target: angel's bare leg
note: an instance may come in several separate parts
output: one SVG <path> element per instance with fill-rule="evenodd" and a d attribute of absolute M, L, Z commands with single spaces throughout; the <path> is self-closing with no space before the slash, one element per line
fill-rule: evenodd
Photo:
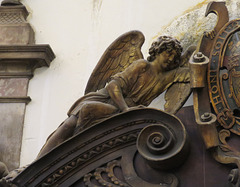
<path fill-rule="evenodd" d="M 7 176 L 9 172 L 7 166 L 2 162 L 0 162 L 0 179 L 3 177 Z"/>
<path fill-rule="evenodd" d="M 84 105 L 79 113 L 79 119 L 81 120 L 78 125 L 79 125 L 79 127 L 80 131 L 90 126 L 96 120 L 102 119 L 110 116 L 118 111 L 118 108 L 110 104 L 98 102 L 88 102 L 88 103 Z"/>
<path fill-rule="evenodd" d="M 72 115 L 63 122 L 49 137 L 47 141 L 42 148 L 37 157 L 38 158 L 39 158 L 48 152 L 61 143 L 72 136 L 76 126 L 77 121 L 77 117 L 73 115 Z"/>
<path fill-rule="evenodd" d="M 38 155 L 37 158 L 39 158 L 50 151 L 51 150 L 58 145 L 72 136 L 73 136 L 76 126 L 78 120 L 83 121 L 84 123 L 85 124 L 95 119 L 97 119 L 108 116 L 112 114 L 117 112 L 119 110 L 114 106 L 109 104 L 98 102 L 89 102 L 82 106 L 82 107 L 80 111 L 79 112 L 79 116 L 77 117 L 73 115 L 72 115 L 63 122 L 50 136 Z M 84 124 L 80 122 L 81 129 L 88 127 L 81 125 Z"/>

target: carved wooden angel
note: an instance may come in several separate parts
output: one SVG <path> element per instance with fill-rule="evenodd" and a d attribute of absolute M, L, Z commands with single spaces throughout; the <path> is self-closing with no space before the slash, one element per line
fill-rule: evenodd
<path fill-rule="evenodd" d="M 77 100 L 70 109 L 68 113 L 69 118 L 63 122 L 60 126 L 48 139 L 45 145 L 38 156 L 40 156 L 47 152 L 57 145 L 70 137 L 75 133 L 95 124 L 117 113 L 128 111 L 134 107 L 147 106 L 157 97 L 166 90 L 165 99 L 166 101 L 165 108 L 167 112 L 174 113 L 180 108 L 191 93 L 190 84 L 190 74 L 188 66 L 188 59 L 196 48 L 190 47 L 182 56 L 182 48 L 178 40 L 171 37 L 163 36 L 159 37 L 157 41 L 153 42 L 149 52 L 150 56 L 145 61 L 141 52 L 141 47 L 144 42 L 144 37 L 142 33 L 138 31 L 131 31 L 124 34 L 114 41 L 103 54 L 92 74 L 88 82 L 84 96 Z"/>

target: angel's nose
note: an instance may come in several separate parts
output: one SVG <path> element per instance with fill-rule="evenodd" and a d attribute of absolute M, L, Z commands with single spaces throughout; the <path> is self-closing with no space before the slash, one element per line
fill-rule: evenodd
<path fill-rule="evenodd" d="M 169 58 L 169 61 L 173 61 L 175 56 L 173 55 L 172 54 Z"/>

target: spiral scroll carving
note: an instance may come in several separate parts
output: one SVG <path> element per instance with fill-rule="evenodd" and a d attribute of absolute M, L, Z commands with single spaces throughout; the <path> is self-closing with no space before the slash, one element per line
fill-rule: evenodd
<path fill-rule="evenodd" d="M 185 159 L 189 151 L 189 145 L 187 139 L 187 134 L 185 128 L 182 123 L 178 121 L 180 123 L 174 124 L 176 123 L 165 124 L 161 123 L 157 124 L 153 124 L 145 127 L 140 133 L 138 137 L 137 143 L 137 147 L 139 152 L 145 159 L 151 167 L 161 169 L 171 169 L 180 165 Z"/>

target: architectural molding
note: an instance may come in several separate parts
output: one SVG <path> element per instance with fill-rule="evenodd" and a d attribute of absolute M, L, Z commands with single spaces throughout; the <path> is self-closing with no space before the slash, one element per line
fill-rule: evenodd
<path fill-rule="evenodd" d="M 24 103 L 28 104 L 31 100 L 32 99 L 28 96 L 24 97 L 0 97 L 0 103 Z"/>
<path fill-rule="evenodd" d="M 27 21 L 27 17 L 29 14 L 25 6 L 18 1 L 12 0 L 4 0 L 0 7 L 0 84 L 0 110 L 2 114 L 0 117 L 1 124 L 0 131 L 5 133 L 0 136 L 1 145 L 0 149 L 2 153 L 0 156 L 0 161 L 4 162 L 10 170 L 18 168 L 20 164 L 20 156 L 22 140 L 24 121 L 26 106 L 31 100 L 30 96 L 27 96 L 29 80 L 33 77 L 35 68 L 49 67 L 51 62 L 55 57 L 55 56 L 51 48 L 48 44 L 43 44 L 39 45 L 35 44 L 34 32 L 31 26 Z"/>

